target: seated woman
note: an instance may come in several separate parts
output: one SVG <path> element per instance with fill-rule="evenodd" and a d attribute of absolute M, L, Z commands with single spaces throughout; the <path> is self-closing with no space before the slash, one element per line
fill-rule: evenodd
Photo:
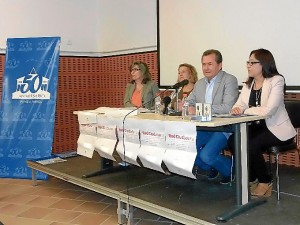
<path fill-rule="evenodd" d="M 267 169 L 266 163 L 263 156 L 263 152 L 270 146 L 284 144 L 293 141 L 293 139 L 296 134 L 295 130 L 290 120 L 284 104 L 284 98 L 285 82 L 284 78 L 277 70 L 274 58 L 271 52 L 265 49 L 258 49 L 252 51 L 250 54 L 249 61 L 247 61 L 248 79 L 245 83 L 238 99 L 231 111 L 232 114 L 245 114 L 266 116 L 266 119 L 258 122 L 260 123 L 254 122 L 250 125 L 248 130 L 249 152 L 249 178 L 251 195 L 259 197 L 267 197 L 271 195 L 272 187 L 272 181 Z"/>
<path fill-rule="evenodd" d="M 151 79 L 151 75 L 148 68 L 147 64 L 143 62 L 137 61 L 138 62 L 134 62 L 130 65 L 129 69 L 131 76 L 131 82 L 127 84 L 125 93 L 124 98 L 124 106 L 127 107 L 142 107 L 147 108 L 149 109 L 154 107 L 154 100 L 158 93 L 159 93 L 159 89 L 156 83 L 157 82 L 152 81 Z"/>
<path fill-rule="evenodd" d="M 177 82 L 180 82 L 184 80 L 188 80 L 190 82 L 189 83 L 181 88 L 178 94 L 178 107 L 178 111 L 181 111 L 182 105 L 182 99 L 184 95 L 188 96 L 191 92 L 193 90 L 194 86 L 198 79 L 197 72 L 194 66 L 191 65 L 186 63 L 182 63 L 184 64 L 180 64 L 178 68 L 178 78 Z M 176 104 L 177 100 L 174 92 L 173 97 L 171 104 L 171 108 L 173 109 L 177 109 Z"/>

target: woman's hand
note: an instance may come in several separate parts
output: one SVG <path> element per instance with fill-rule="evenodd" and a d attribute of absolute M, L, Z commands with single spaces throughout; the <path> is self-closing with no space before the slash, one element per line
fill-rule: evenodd
<path fill-rule="evenodd" d="M 230 113 L 234 115 L 241 115 L 243 113 L 241 109 L 239 107 L 235 107 L 234 109 L 233 107 Z"/>

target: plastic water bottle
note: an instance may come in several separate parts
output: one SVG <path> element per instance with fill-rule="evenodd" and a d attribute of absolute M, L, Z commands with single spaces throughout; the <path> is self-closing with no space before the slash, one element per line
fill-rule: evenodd
<path fill-rule="evenodd" d="M 157 114 L 161 114 L 161 97 L 159 96 L 158 95 L 155 99 L 155 113 Z"/>
<path fill-rule="evenodd" d="M 189 107 L 189 103 L 187 99 L 187 95 L 185 94 L 184 93 L 182 100 L 182 118 L 184 119 L 188 119 L 189 111 L 188 113 Z"/>

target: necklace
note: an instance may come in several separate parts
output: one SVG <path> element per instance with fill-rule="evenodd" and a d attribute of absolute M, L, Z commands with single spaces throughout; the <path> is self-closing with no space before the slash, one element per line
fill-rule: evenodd
<path fill-rule="evenodd" d="M 256 102 L 255 100 L 256 106 L 261 106 L 259 105 L 259 101 L 261 94 L 262 88 L 260 88 L 260 89 L 256 91 L 255 96 L 255 98 Z"/>

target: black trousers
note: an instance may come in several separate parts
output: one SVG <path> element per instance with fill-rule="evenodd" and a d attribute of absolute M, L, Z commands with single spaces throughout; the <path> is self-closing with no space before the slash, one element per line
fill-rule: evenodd
<path fill-rule="evenodd" d="M 261 183 L 267 183 L 271 182 L 272 178 L 268 172 L 267 165 L 263 156 L 263 153 L 270 147 L 276 145 L 286 144 L 292 142 L 294 138 L 284 141 L 279 140 L 274 134 L 270 132 L 266 126 L 265 121 L 263 120 L 258 123 L 254 122 L 248 126 L 248 141 L 249 163 L 249 182 L 253 181 L 257 179 Z M 233 135 L 231 135 L 228 141 L 229 150 L 233 153 L 234 146 Z"/>
<path fill-rule="evenodd" d="M 264 120 L 259 123 L 252 123 L 248 128 L 248 140 L 249 162 L 249 182 L 253 181 L 257 178 L 260 183 L 267 183 L 271 182 L 272 178 L 268 172 L 267 165 L 263 156 L 263 154 L 266 150 L 268 148 L 275 145 L 279 145 L 289 143 L 293 141 L 293 138 L 288 140 L 284 141 L 279 140 L 274 134 L 270 132 L 266 125 Z"/>

